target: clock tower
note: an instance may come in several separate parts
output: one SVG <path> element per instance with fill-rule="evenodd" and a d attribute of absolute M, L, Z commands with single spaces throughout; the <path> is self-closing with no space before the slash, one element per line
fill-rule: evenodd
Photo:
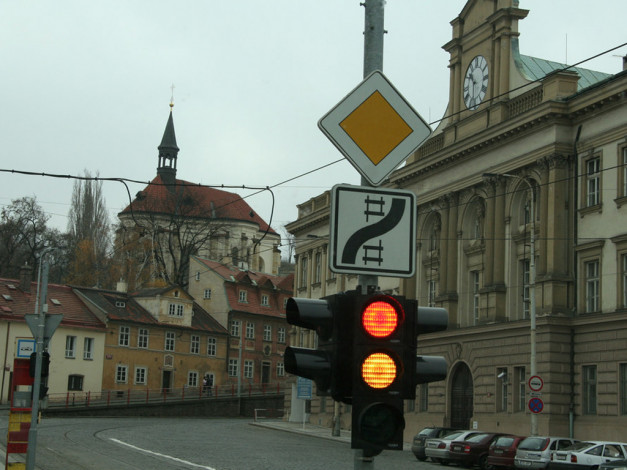
<path fill-rule="evenodd" d="M 516 69 L 512 62 L 518 49 L 518 20 L 527 17 L 528 10 L 518 9 L 518 0 L 469 0 L 458 17 L 451 22 L 453 29 L 453 38 L 442 47 L 450 54 L 450 90 L 449 103 L 444 124 L 446 126 L 478 112 L 487 106 L 509 98 L 508 91 L 516 87 L 516 80 L 512 80 L 512 70 Z M 520 77 L 521 85 L 524 77 Z"/>

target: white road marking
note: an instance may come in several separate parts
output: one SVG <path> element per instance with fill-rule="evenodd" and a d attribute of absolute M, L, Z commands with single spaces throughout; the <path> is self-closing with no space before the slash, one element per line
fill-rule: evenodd
<path fill-rule="evenodd" d="M 174 457 L 145 449 L 140 448 L 130 444 L 124 442 L 114 438 L 110 438 L 110 440 L 116 443 L 144 453 L 149 454 L 167 459 L 190 466 L 207 470 L 216 470 L 215 468 L 196 464 Z"/>

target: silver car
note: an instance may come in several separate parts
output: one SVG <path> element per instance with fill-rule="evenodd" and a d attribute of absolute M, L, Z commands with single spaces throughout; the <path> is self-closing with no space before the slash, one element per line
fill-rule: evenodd
<path fill-rule="evenodd" d="M 552 451 L 562 450 L 579 441 L 569 438 L 545 436 L 532 436 L 526 438 L 519 444 L 514 461 L 516 468 L 523 469 L 530 469 L 537 470 L 546 468 L 551 459 L 551 455 Z"/>
<path fill-rule="evenodd" d="M 432 461 L 437 462 L 443 465 L 448 465 L 449 459 L 450 444 L 454 441 L 462 441 L 474 435 L 482 433 L 481 431 L 473 430 L 468 430 L 464 431 L 456 431 L 444 437 L 428 439 L 425 442 L 425 453 Z"/>

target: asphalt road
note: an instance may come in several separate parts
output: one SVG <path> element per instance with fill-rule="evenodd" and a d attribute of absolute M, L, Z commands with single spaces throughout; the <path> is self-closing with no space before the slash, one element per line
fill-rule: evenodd
<path fill-rule="evenodd" d="M 354 468 L 354 452 L 346 441 L 323 439 L 313 436 L 255 426 L 247 419 L 101 418 L 50 418 L 43 421 L 38 427 L 37 467 L 46 470 L 141 470 L 158 469 L 254 470 L 284 469 L 288 470 L 345 470 Z M 418 470 L 441 469 L 440 465 L 418 462 L 410 451 L 394 452 L 387 451 L 376 457 L 374 468 L 399 470 L 410 469 Z M 5 443 L 7 417 L 3 415 L 0 419 L 0 443 Z"/>

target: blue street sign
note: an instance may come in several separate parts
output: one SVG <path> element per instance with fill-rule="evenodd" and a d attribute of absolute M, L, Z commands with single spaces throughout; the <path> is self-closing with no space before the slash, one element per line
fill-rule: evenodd
<path fill-rule="evenodd" d="M 312 381 L 309 379 L 298 377 L 297 380 L 297 398 L 300 399 L 308 399 L 308 400 L 312 399 Z"/>

